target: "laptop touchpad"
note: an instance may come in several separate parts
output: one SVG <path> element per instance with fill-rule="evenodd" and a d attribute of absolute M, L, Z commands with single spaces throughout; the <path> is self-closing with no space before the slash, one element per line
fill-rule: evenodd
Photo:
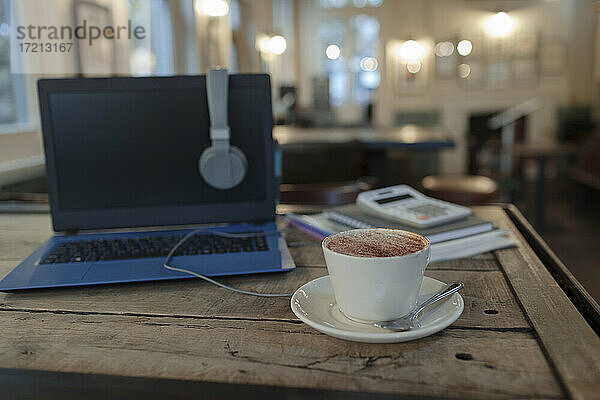
<path fill-rule="evenodd" d="M 169 271 L 162 267 L 162 260 L 150 259 L 130 259 L 111 262 L 105 262 L 94 264 L 90 267 L 81 280 L 85 282 L 121 282 L 133 280 L 141 280 L 161 278 L 170 275 L 179 275 L 179 273 Z"/>

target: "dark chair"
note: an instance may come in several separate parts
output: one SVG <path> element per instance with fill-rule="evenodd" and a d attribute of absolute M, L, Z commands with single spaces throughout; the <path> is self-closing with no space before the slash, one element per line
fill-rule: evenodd
<path fill-rule="evenodd" d="M 587 139 L 581 147 L 576 164 L 571 173 L 572 179 L 585 186 L 596 191 L 600 192 L 600 131 L 597 131 L 596 133 Z"/>
<path fill-rule="evenodd" d="M 361 143 L 357 141 L 353 141 L 345 143 L 314 143 L 287 145 L 282 147 L 282 184 L 280 188 L 280 203 L 285 204 L 304 204 L 335 205 L 352 203 L 361 191 L 372 189 L 375 184 L 375 179 L 363 177 L 365 169 L 365 157 Z"/>
<path fill-rule="evenodd" d="M 376 181 L 374 178 L 362 178 L 355 181 L 347 182 L 304 184 L 282 184 L 280 187 L 280 202 L 283 204 L 299 204 L 322 205 L 340 205 L 353 203 L 360 192 L 373 189 Z"/>
<path fill-rule="evenodd" d="M 365 157 L 361 143 L 357 141 L 342 143 L 302 143 L 282 146 L 282 184 L 304 184 L 346 182 L 355 180 L 362 176 L 364 171 Z"/>
<path fill-rule="evenodd" d="M 451 202 L 468 205 L 483 204 L 494 202 L 498 200 L 498 185 L 494 180 L 484 176 L 472 175 L 437 175 L 435 176 L 427 176 L 422 181 L 422 185 L 424 193 L 432 197 Z"/>
<path fill-rule="evenodd" d="M 592 107 L 588 105 L 579 105 L 575 106 L 558 107 L 557 111 L 558 138 L 562 142 L 573 142 L 580 143 L 590 136 L 594 129 L 595 125 L 592 114 Z"/>

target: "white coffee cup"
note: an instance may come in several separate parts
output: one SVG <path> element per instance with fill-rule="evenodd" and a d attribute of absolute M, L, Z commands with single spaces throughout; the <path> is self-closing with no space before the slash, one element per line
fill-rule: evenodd
<path fill-rule="evenodd" d="M 415 233 L 391 229 L 359 229 L 337 233 L 329 236 L 323 240 L 322 246 L 336 301 L 341 311 L 349 318 L 358 322 L 368 322 L 391 320 L 404 316 L 416 307 L 419 293 L 425 270 L 430 260 L 431 248 L 428 239 Z M 425 241 L 426 245 L 423 249 L 406 255 L 386 257 L 365 257 L 343 254 L 330 250 L 327 246 L 332 239 L 337 238 L 341 235 L 352 235 L 362 231 L 379 231 L 383 233 L 399 233 L 417 236 Z"/>

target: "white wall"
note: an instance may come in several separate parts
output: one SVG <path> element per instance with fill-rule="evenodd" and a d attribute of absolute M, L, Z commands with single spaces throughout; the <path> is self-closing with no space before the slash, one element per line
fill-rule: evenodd
<path fill-rule="evenodd" d="M 555 107 L 562 105 L 589 103 L 592 98 L 593 57 L 597 12 L 593 3 L 588 0 L 523 1 L 425 0 L 384 0 L 382 7 L 322 9 L 317 6 L 316 1 L 300 0 L 300 70 L 298 74 L 300 90 L 299 98 L 302 105 L 310 105 L 312 98 L 310 82 L 312 76 L 321 72 L 320 62 L 323 58 L 318 43 L 318 28 L 321 21 L 336 18 L 347 21 L 349 16 L 363 13 L 378 17 L 381 26 L 380 35 L 381 74 L 382 81 L 377 93 L 375 108 L 375 122 L 381 126 L 390 126 L 397 111 L 438 109 L 441 113 L 442 125 L 447 128 L 457 145 L 455 149 L 444 152 L 442 156 L 442 170 L 448 173 L 465 173 L 467 161 L 466 133 L 470 113 L 500 110 L 517 104 L 533 97 L 541 97 L 544 107 L 533 115 L 528 122 L 527 138 L 531 143 L 554 141 Z M 537 32 L 539 37 L 550 36 L 562 38 L 568 46 L 568 59 L 565 72 L 557 76 L 541 77 L 534 86 L 521 88 L 509 86 L 501 89 L 467 89 L 460 86 L 455 79 L 443 80 L 435 79 L 432 56 L 424 61 L 429 63 L 427 88 L 420 94 L 399 94 L 395 89 L 395 82 L 390 81 L 385 60 L 385 45 L 389 40 L 425 39 L 431 41 L 458 38 L 474 33 L 483 34 L 483 20 L 499 9 L 504 9 L 515 21 L 515 31 Z"/>

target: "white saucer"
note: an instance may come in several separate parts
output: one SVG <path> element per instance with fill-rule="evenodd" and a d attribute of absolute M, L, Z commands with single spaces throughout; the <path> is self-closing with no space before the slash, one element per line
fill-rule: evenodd
<path fill-rule="evenodd" d="M 391 343 L 408 341 L 418 339 L 435 333 L 444 329 L 458 319 L 464 308 L 464 301 L 458 292 L 454 294 L 442 304 L 431 310 L 426 309 L 419 322 L 419 326 L 405 332 L 397 332 L 353 321 L 343 315 L 336 304 L 329 276 L 324 276 L 307 283 L 298 289 L 291 298 L 291 308 L 295 315 L 308 325 L 321 332 L 337 338 L 353 341 L 372 343 Z M 425 299 L 442 287 L 444 283 L 429 277 L 424 277 L 420 293 L 420 301 Z"/>

